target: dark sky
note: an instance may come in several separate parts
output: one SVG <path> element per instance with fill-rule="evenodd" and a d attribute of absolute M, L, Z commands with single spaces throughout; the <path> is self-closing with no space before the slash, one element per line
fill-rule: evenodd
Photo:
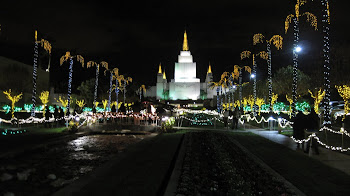
<path fill-rule="evenodd" d="M 216 77 L 224 71 L 231 71 L 232 65 L 237 64 L 250 63 L 240 61 L 239 56 L 241 51 L 255 49 L 252 45 L 252 36 L 256 33 L 261 33 L 269 37 L 275 34 L 280 34 L 286 39 L 282 51 L 273 50 L 273 62 L 275 67 L 285 66 L 292 63 L 291 49 L 292 31 L 284 35 L 284 22 L 287 15 L 293 13 L 296 0 L 256 0 L 236 1 L 230 0 L 220 1 L 164 1 L 116 1 L 112 4 L 108 0 L 91 1 L 87 0 L 73 1 L 64 0 L 58 1 L 14 1 L 2 0 L 0 4 L 0 22 L 2 30 L 0 37 L 2 55 L 17 59 L 32 65 L 33 53 L 33 37 L 35 28 L 39 30 L 39 38 L 45 38 L 53 44 L 53 70 L 59 72 L 64 67 L 59 67 L 59 57 L 63 55 L 65 50 L 74 51 L 84 56 L 86 61 L 93 60 L 98 61 L 105 60 L 113 67 L 118 67 L 121 73 L 133 77 L 136 81 L 150 85 L 154 85 L 159 62 L 165 67 L 168 79 L 173 78 L 173 66 L 182 47 L 183 33 L 187 31 L 190 50 L 197 65 L 197 75 L 203 82 L 209 61 L 211 62 L 213 71 Z M 349 35 L 350 16 L 349 12 L 350 2 L 345 0 L 331 0 L 332 39 L 333 43 L 344 42 L 349 43 Z M 322 28 L 319 17 L 319 32 L 313 32 L 307 24 L 301 24 L 301 43 L 305 44 L 305 53 L 300 56 L 307 62 L 314 61 L 314 54 L 320 54 L 322 41 L 321 32 Z M 315 0 L 302 7 L 302 11 L 310 11 L 320 17 L 321 0 Z M 79 74 L 80 80 L 87 79 L 81 76 L 94 74 Z"/>

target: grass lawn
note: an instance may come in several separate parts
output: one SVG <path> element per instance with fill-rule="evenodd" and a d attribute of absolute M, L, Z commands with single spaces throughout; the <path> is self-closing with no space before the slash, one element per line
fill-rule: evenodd
<path fill-rule="evenodd" d="M 236 140 L 280 174 L 297 187 L 307 195 L 350 195 L 350 189 L 349 184 L 350 180 L 350 176 L 336 169 L 330 167 L 318 161 L 301 154 L 279 144 L 270 141 L 252 133 L 235 133 L 231 132 L 227 134 L 232 138 Z"/>

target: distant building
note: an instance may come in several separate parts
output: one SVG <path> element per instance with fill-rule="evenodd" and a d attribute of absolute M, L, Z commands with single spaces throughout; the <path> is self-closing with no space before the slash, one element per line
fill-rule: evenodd
<path fill-rule="evenodd" d="M 162 71 L 161 65 L 159 65 L 159 70 L 157 76 L 157 81 L 156 85 L 149 88 L 146 92 L 145 97 L 154 97 L 158 100 L 198 100 L 213 99 L 214 95 L 216 96 L 216 89 L 209 89 L 209 82 L 213 82 L 213 75 L 211 69 L 211 65 L 209 65 L 205 81 L 201 83 L 199 78 L 197 78 L 196 73 L 196 62 L 193 62 L 193 58 L 189 50 L 186 31 L 184 34 L 183 49 L 178 56 L 178 62 L 175 62 L 174 73 L 174 78 L 169 82 L 167 81 L 165 71 Z"/>
<path fill-rule="evenodd" d="M 23 98 L 18 103 L 25 103 L 29 104 L 33 101 L 31 101 L 33 86 L 33 66 L 29 65 L 7 58 L 0 56 L 0 103 L 5 104 L 9 104 L 10 102 L 2 92 L 3 91 L 10 89 L 16 94 L 23 93 Z M 38 67 L 37 76 L 37 102 L 40 103 L 39 96 L 41 92 L 45 90 L 45 91 L 49 90 L 49 73 L 39 68 Z"/>

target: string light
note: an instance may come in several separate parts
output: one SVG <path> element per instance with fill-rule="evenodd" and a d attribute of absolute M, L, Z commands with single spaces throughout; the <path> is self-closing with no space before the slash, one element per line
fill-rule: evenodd
<path fill-rule="evenodd" d="M 34 117 L 35 115 L 35 111 L 36 97 L 37 81 L 37 76 L 38 56 L 38 44 L 36 40 L 35 41 L 34 49 L 33 72 L 33 83 L 32 100 L 32 109 L 31 116 Z M 35 35 L 37 35 L 37 31 L 35 31 Z"/>
<path fill-rule="evenodd" d="M 312 98 L 314 98 L 314 109 L 317 114 L 319 114 L 319 104 L 320 104 L 322 100 L 325 95 L 325 91 L 322 91 L 322 89 L 318 89 L 320 90 L 316 92 L 318 93 L 313 94 L 308 88 L 308 91 L 311 95 Z"/>
<path fill-rule="evenodd" d="M 9 99 L 11 102 L 11 115 L 13 119 L 14 117 L 14 113 L 15 103 L 17 103 L 22 97 L 22 93 L 21 93 L 17 95 L 11 95 L 11 89 L 7 90 L 9 91 L 4 91 L 2 92 L 6 95 L 7 99 Z"/>
<path fill-rule="evenodd" d="M 349 105 L 350 93 L 350 87 L 346 85 L 340 86 L 336 86 L 338 85 L 334 86 L 337 88 L 339 95 L 343 98 L 344 102 L 344 115 L 342 121 L 344 121 L 346 115 L 345 114 L 349 113 L 350 109 Z"/>
<path fill-rule="evenodd" d="M 331 124 L 331 116 L 330 95 L 330 76 L 329 78 L 330 72 L 330 45 L 329 40 L 330 40 L 329 36 L 330 26 L 330 16 L 329 5 L 328 0 L 321 0 L 321 2 L 324 8 L 323 11 L 323 16 L 322 20 L 323 28 L 323 49 L 324 67 L 323 65 L 324 71 L 324 87 L 325 91 L 324 104 L 324 120 L 323 124 L 327 125 Z"/>

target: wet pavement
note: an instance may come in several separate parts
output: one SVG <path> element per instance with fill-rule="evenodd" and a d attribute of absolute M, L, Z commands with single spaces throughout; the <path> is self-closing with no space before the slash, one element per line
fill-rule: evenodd
<path fill-rule="evenodd" d="M 49 195 L 76 180 L 112 158 L 112 157 L 121 152 L 128 146 L 138 142 L 149 136 L 145 135 L 88 135 L 78 137 L 72 140 L 59 142 L 51 145 L 45 145 L 40 148 L 16 155 L 15 157 L 2 157 L 0 160 L 0 195 L 7 193 L 13 193 L 16 195 Z"/>
<path fill-rule="evenodd" d="M 272 141 L 283 145 L 293 150 L 295 150 L 305 155 L 318 160 L 329 166 L 337 169 L 342 171 L 347 174 L 350 175 L 350 157 L 349 155 L 327 149 L 319 146 L 319 155 L 317 155 L 313 152 L 311 147 L 309 153 L 304 153 L 302 149 L 297 149 L 297 145 L 290 137 L 280 134 L 278 134 L 278 131 L 268 131 L 257 129 L 249 129 L 249 131 L 263 137 Z"/>

